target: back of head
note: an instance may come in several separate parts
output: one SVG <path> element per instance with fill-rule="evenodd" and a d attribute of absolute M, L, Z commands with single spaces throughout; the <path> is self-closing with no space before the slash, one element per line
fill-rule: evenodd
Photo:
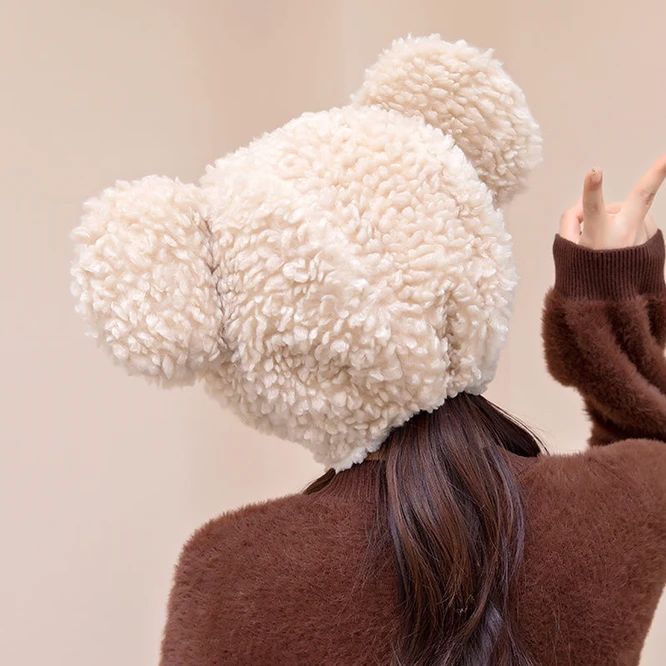
<path fill-rule="evenodd" d="M 517 664 L 504 618 L 511 549 L 498 556 L 492 552 L 520 532 L 520 515 L 514 488 L 492 441 L 512 431 L 532 454 L 537 444 L 496 417 L 480 396 L 493 378 L 507 333 L 517 276 L 501 209 L 521 188 L 540 157 L 541 138 L 521 91 L 492 56 L 461 42 L 450 44 L 435 36 L 397 40 L 376 62 L 347 106 L 303 115 L 215 162 L 196 185 L 153 175 L 132 183 L 120 181 L 87 203 L 82 223 L 75 232 L 76 258 L 72 270 L 78 310 L 90 325 L 90 333 L 127 369 L 169 387 L 204 380 L 210 393 L 254 429 L 306 445 L 320 462 L 338 472 L 362 461 L 387 440 L 387 508 L 407 606 L 402 648 L 407 664 Z M 499 649 L 508 657 L 491 657 Z"/>
<path fill-rule="evenodd" d="M 308 446 L 319 462 L 341 471 L 380 446 L 389 431 L 420 411 L 432 410 L 460 392 L 481 394 L 493 377 L 506 338 L 517 276 L 500 206 L 517 193 L 539 158 L 541 139 L 521 91 L 489 53 L 433 36 L 396 41 L 367 72 L 364 82 L 348 106 L 304 115 L 222 158 L 207 169 L 198 186 L 152 175 L 132 183 L 122 181 L 88 202 L 82 223 L 75 233 L 77 256 L 72 270 L 78 310 L 90 325 L 90 333 L 127 369 L 170 387 L 203 379 L 211 394 L 253 428 Z"/>

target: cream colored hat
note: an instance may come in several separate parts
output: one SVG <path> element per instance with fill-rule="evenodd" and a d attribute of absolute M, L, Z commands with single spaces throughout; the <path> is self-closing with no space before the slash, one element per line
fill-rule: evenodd
<path fill-rule="evenodd" d="M 305 114 L 209 166 L 197 186 L 152 175 L 136 182 L 120 182 L 86 204 L 81 225 L 73 232 L 77 254 L 72 271 L 78 312 L 88 321 L 92 335 L 132 372 L 155 378 L 163 385 L 188 384 L 203 378 L 211 394 L 257 430 L 306 445 L 320 462 L 341 471 L 379 447 L 390 431 L 421 410 L 432 411 L 458 392 L 482 393 L 492 378 L 505 340 L 517 277 L 500 206 L 511 199 L 540 158 L 541 140 L 522 93 L 492 57 L 461 42 L 453 44 L 432 36 L 397 40 L 366 73 L 364 83 L 346 107 Z"/>

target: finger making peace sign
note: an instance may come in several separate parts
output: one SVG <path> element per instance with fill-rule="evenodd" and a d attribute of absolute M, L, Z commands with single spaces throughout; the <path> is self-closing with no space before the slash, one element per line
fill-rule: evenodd
<path fill-rule="evenodd" d="M 603 194 L 603 173 L 595 168 L 587 174 L 584 181 L 583 193 L 577 203 L 562 214 L 559 233 L 562 237 L 580 245 L 593 249 L 614 249 L 639 245 L 645 242 L 657 232 L 657 228 L 649 210 L 660 187 L 666 178 L 666 155 L 663 155 L 637 183 L 625 201 L 605 204 Z"/>

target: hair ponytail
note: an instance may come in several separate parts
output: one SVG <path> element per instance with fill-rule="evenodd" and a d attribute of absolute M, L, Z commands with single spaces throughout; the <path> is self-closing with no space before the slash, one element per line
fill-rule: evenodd
<path fill-rule="evenodd" d="M 421 412 L 391 432 L 381 448 L 385 474 L 380 485 L 377 526 L 392 544 L 398 573 L 401 609 L 400 634 L 395 650 L 398 666 L 533 666 L 515 633 L 512 608 L 514 579 L 522 563 L 525 534 L 524 512 L 518 485 L 499 447 L 522 456 L 536 457 L 541 451 L 540 441 L 522 425 L 483 397 L 462 393 L 432 412 Z M 328 472 L 305 491 L 313 493 L 325 486 L 333 476 Z"/>

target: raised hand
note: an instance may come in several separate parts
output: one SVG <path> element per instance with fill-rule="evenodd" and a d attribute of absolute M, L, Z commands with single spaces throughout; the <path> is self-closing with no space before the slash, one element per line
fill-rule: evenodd
<path fill-rule="evenodd" d="M 660 187 L 666 178 L 666 155 L 662 155 L 646 173 L 635 186 L 625 201 L 605 204 L 603 194 L 603 175 L 600 170 L 592 169 L 585 177 L 582 195 L 575 205 L 563 213 L 560 224 L 560 236 L 582 246 L 597 250 L 622 248 L 643 244 L 656 233 L 657 227 L 649 211 L 653 201 Z"/>

